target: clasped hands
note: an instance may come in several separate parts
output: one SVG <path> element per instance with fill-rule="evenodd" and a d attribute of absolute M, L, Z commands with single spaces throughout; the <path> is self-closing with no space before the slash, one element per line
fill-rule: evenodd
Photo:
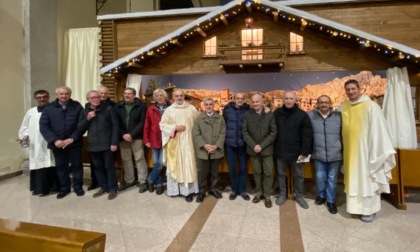
<path fill-rule="evenodd" d="M 217 146 L 215 145 L 206 144 L 205 143 L 204 148 L 207 152 L 209 154 L 215 153 L 215 152 L 217 148 Z"/>

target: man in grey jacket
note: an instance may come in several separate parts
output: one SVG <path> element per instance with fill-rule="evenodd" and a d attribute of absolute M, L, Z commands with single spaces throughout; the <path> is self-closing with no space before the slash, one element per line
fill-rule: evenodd
<path fill-rule="evenodd" d="M 316 172 L 316 186 L 318 195 L 315 201 L 316 205 L 323 205 L 327 200 L 327 205 L 328 211 L 332 214 L 337 214 L 337 209 L 334 203 L 337 183 L 337 178 L 342 162 L 342 138 L 341 134 L 342 122 L 341 113 L 333 110 L 330 97 L 326 95 L 321 95 L 317 100 L 317 107 L 314 111 L 307 112 L 311 120 L 313 129 L 313 146 L 312 159 L 313 159 Z"/>

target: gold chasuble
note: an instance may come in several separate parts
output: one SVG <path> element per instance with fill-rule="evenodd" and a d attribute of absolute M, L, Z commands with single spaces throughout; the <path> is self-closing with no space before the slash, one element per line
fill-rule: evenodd
<path fill-rule="evenodd" d="M 167 173 L 171 176 L 172 180 L 178 183 L 190 183 L 197 182 L 197 175 L 196 160 L 192 136 L 192 129 L 195 120 L 199 114 L 195 107 L 186 102 L 181 105 L 174 103 L 165 110 L 160 123 L 160 127 L 162 132 L 163 162 L 171 172 Z M 186 130 L 183 132 L 175 132 L 175 125 L 182 125 L 186 126 Z"/>
<path fill-rule="evenodd" d="M 345 191 L 347 198 L 347 212 L 354 214 L 358 214 L 369 215 L 380 211 L 380 193 L 390 193 L 388 181 L 392 178 L 391 174 L 391 170 L 395 165 L 395 151 L 392 145 L 383 113 L 380 107 L 367 96 L 363 96 L 356 102 L 346 101 L 341 107 L 343 127 L 342 134 L 343 134 L 344 168 Z"/>

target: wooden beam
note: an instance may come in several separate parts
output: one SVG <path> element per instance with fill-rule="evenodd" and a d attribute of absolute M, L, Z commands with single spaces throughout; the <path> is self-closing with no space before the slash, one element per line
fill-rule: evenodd
<path fill-rule="evenodd" d="M 252 13 L 252 8 L 250 4 L 248 3 L 247 2 L 246 7 L 247 11 L 250 13 Z"/>
<path fill-rule="evenodd" d="M 199 33 L 201 34 L 199 35 L 203 35 L 201 36 L 205 37 L 208 35 L 199 27 L 197 27 L 195 30 Z"/>
<path fill-rule="evenodd" d="M 177 40 L 179 39 L 172 39 L 171 38 L 170 43 L 179 46 L 177 47 L 181 47 L 184 45 Z"/>
<path fill-rule="evenodd" d="M 272 13 L 273 15 L 274 21 L 277 22 L 278 22 L 279 14 L 279 12 L 277 11 Z"/>
<path fill-rule="evenodd" d="M 129 62 L 129 64 L 127 64 L 131 67 L 138 68 L 142 68 L 145 66 L 134 62 Z"/>
<path fill-rule="evenodd" d="M 221 21 L 222 19 L 222 22 L 226 25 L 228 25 L 228 21 L 227 20 L 223 14 L 222 13 L 219 17 Z"/>

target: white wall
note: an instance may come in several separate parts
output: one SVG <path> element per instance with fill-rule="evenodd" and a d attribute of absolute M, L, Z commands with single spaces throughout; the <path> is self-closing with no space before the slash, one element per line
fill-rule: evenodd
<path fill-rule="evenodd" d="M 0 1 L 0 67 L 0 82 L 2 86 L 2 91 L 0 95 L 1 104 L 0 109 L 1 126 L 0 137 L 0 176 L 21 170 L 21 164 L 25 154 L 16 141 L 19 127 L 25 111 L 24 104 L 24 40 L 23 7 L 23 1 L 14 1 Z"/>

